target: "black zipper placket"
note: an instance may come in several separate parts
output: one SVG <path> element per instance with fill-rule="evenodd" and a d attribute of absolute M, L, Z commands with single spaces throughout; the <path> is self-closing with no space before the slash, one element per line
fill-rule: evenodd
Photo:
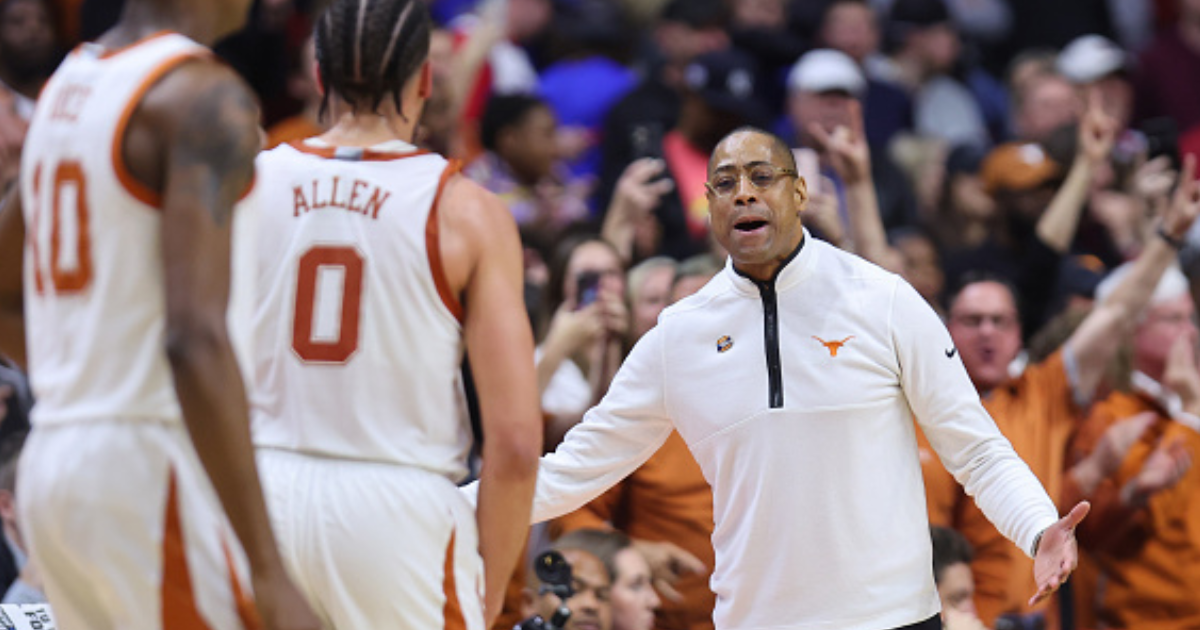
<path fill-rule="evenodd" d="M 776 288 L 776 281 L 783 269 L 794 260 L 804 246 L 806 239 L 802 239 L 799 245 L 785 258 L 769 280 L 761 281 L 751 277 L 734 268 L 735 272 L 753 282 L 759 290 L 763 306 L 764 324 L 764 343 L 768 373 L 768 397 L 769 409 L 782 408 L 784 400 L 783 391 L 779 328 L 778 298 Z"/>
<path fill-rule="evenodd" d="M 769 281 L 758 283 L 763 306 L 764 320 L 764 341 L 768 373 L 769 403 L 769 408 L 783 408 L 783 391 L 779 339 L 779 325 L 777 293 L 775 287 L 775 277 Z"/>

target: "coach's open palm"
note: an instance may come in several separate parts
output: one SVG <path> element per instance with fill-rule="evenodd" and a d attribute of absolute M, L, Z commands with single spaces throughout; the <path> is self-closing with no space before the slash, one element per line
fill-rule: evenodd
<path fill-rule="evenodd" d="M 1031 606 L 1045 599 L 1055 592 L 1067 579 L 1078 565 L 1078 553 L 1074 530 L 1090 510 L 1090 504 L 1085 501 L 1079 503 L 1064 517 L 1046 529 L 1041 538 L 1034 560 L 1034 575 L 1038 590 L 1029 602 Z"/>

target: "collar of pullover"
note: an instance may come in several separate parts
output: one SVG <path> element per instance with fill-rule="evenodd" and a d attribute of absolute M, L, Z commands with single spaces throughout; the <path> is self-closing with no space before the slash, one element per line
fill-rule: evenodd
<path fill-rule="evenodd" d="M 760 286 L 773 285 L 777 292 L 782 292 L 797 284 L 811 272 L 819 246 L 814 244 L 811 236 L 806 228 L 802 228 L 804 233 L 801 242 L 793 252 L 787 257 L 776 271 L 772 279 L 767 281 L 760 281 L 753 279 L 734 268 L 732 258 L 727 258 L 726 267 L 726 274 L 735 290 L 745 295 L 757 298 L 760 296 Z"/>

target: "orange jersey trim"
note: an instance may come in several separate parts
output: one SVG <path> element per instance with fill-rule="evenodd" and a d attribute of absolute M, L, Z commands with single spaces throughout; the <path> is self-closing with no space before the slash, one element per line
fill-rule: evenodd
<path fill-rule="evenodd" d="M 363 149 L 363 155 L 357 159 L 364 161 L 390 161 L 431 154 L 432 152 L 426 149 L 420 149 L 410 152 L 401 152 L 378 151 L 370 149 Z M 337 148 L 343 148 L 334 146 L 314 147 L 307 144 L 304 139 L 284 143 L 300 152 L 328 159 L 335 159 Z"/>
<path fill-rule="evenodd" d="M 466 630 L 466 623 L 457 592 L 457 586 L 455 576 L 455 564 L 454 560 L 455 542 L 455 534 L 453 530 L 446 551 L 443 588 L 445 597 L 445 603 L 443 608 L 444 630 Z"/>
<path fill-rule="evenodd" d="M 153 69 L 142 82 L 129 100 L 119 119 L 112 146 L 111 159 L 119 182 L 126 191 L 140 201 L 155 208 L 161 208 L 162 200 L 162 192 L 153 190 L 135 178 L 129 170 L 125 162 L 123 153 L 124 141 L 130 119 L 142 101 L 147 91 L 168 73 L 187 61 L 205 58 L 206 55 L 193 51 L 176 54 L 169 58 Z M 169 32 L 164 32 L 159 35 L 164 35 Z"/>
<path fill-rule="evenodd" d="M 162 627 L 174 630 L 211 630 L 200 614 L 195 599 L 186 553 L 186 549 L 179 512 L 176 478 L 172 471 L 169 479 L 167 503 L 165 512 L 162 551 L 161 605 Z"/>
<path fill-rule="evenodd" d="M 433 279 L 438 293 L 446 307 L 461 325 L 464 318 L 464 309 L 457 297 L 451 289 L 445 270 L 441 256 L 438 221 L 438 211 L 442 195 L 450 178 L 461 170 L 463 164 L 457 160 L 450 160 L 439 180 L 438 186 L 427 221 L 426 230 L 426 242 L 427 254 Z"/>

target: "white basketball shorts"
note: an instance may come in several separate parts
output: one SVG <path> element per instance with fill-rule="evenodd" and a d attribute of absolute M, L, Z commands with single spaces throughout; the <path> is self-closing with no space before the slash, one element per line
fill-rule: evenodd
<path fill-rule="evenodd" d="M 17 494 L 18 517 L 34 562 L 38 563 L 58 626 L 70 630 L 135 630 L 250 629 L 258 626 L 247 579 L 246 561 L 182 425 L 168 422 L 109 421 L 36 426 L 24 447 L 18 472 Z"/>
<path fill-rule="evenodd" d="M 344 630 L 367 628 L 484 630 L 482 561 L 479 555 L 474 510 L 450 480 L 427 471 L 399 465 L 320 457 L 283 450 L 259 448 L 258 459 L 272 522 L 286 562 L 299 585 L 329 629 Z"/>

